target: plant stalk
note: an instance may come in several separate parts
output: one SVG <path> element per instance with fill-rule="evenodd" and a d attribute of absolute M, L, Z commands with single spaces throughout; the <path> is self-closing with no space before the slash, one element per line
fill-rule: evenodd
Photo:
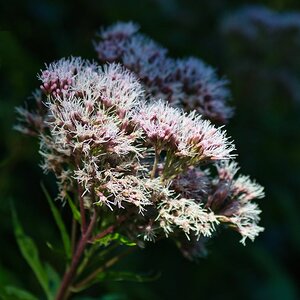
<path fill-rule="evenodd" d="M 77 224 L 75 219 L 73 216 L 72 220 L 71 235 L 71 245 L 72 257 L 74 254 L 75 249 L 76 237 L 76 232 Z"/>
<path fill-rule="evenodd" d="M 79 241 L 71 262 L 71 264 L 69 268 L 65 273 L 59 290 L 55 299 L 58 300 L 66 300 L 68 297 L 70 293 L 69 288 L 74 276 L 76 272 L 77 267 L 83 252 L 88 242 L 94 226 L 97 216 L 96 211 L 94 211 L 94 212 L 88 227 L 84 234 L 83 232 L 81 238 Z"/>
<path fill-rule="evenodd" d="M 112 266 L 116 263 L 123 257 L 127 255 L 132 252 L 136 248 L 129 248 L 124 252 L 114 257 L 113 257 L 109 260 L 102 266 L 97 269 L 84 279 L 73 287 L 74 290 L 80 290 L 89 284 L 93 282 L 93 281 L 98 275 L 99 274 L 104 271 L 108 268 Z"/>
<path fill-rule="evenodd" d="M 78 193 L 79 203 L 81 218 L 81 228 L 82 234 L 85 234 L 87 226 L 86 225 L 86 218 L 85 214 L 84 203 L 82 195 L 83 191 L 81 186 L 79 184 L 78 186 Z"/>
<path fill-rule="evenodd" d="M 151 179 L 154 179 L 158 164 L 159 160 L 160 152 L 156 147 L 155 149 L 155 157 L 152 170 L 151 171 L 151 176 L 150 174 Z"/>
<path fill-rule="evenodd" d="M 115 228 L 115 227 L 116 226 L 112 225 L 110 226 L 98 234 L 93 237 L 91 241 L 92 242 L 93 242 L 100 239 L 113 232 Z"/>

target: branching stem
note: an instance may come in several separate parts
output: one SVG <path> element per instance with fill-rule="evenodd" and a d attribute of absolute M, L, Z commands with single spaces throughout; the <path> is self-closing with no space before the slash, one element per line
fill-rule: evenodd
<path fill-rule="evenodd" d="M 74 276 L 79 262 L 83 252 L 88 242 L 92 232 L 94 226 L 96 221 L 97 215 L 96 211 L 94 211 L 94 212 L 88 227 L 85 233 L 82 233 L 82 236 L 78 243 L 77 247 L 73 256 L 70 267 L 69 268 L 65 273 L 63 278 L 62 283 L 56 297 L 56 300 L 63 300 L 67 299 L 70 293 L 69 287 L 72 282 Z"/>
<path fill-rule="evenodd" d="M 109 234 L 113 232 L 115 228 L 115 227 L 116 226 L 112 225 L 110 226 L 98 234 L 92 238 L 91 242 L 93 242 L 104 237 Z"/>
<path fill-rule="evenodd" d="M 72 290 L 77 291 L 79 291 L 83 289 L 88 285 L 92 283 L 95 278 L 101 273 L 116 263 L 122 258 L 130 253 L 134 250 L 135 250 L 135 247 L 133 247 L 128 249 L 122 253 L 116 256 L 115 256 L 109 260 L 102 266 L 97 269 L 88 276 L 73 287 Z"/>

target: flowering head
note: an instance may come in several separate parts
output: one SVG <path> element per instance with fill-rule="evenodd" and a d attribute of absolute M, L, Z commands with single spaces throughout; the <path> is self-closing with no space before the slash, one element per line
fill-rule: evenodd
<path fill-rule="evenodd" d="M 182 116 L 179 110 L 171 107 L 164 102 L 160 101 L 149 104 L 143 103 L 133 116 L 133 122 L 142 129 L 145 135 L 145 141 L 149 143 L 159 150 L 159 151 L 169 149 L 169 148 L 174 149 L 178 148 L 179 139 L 178 141 L 179 124 L 179 120 Z"/>
<path fill-rule="evenodd" d="M 205 254 L 205 243 L 223 228 L 234 228 L 241 236 L 241 244 L 248 239 L 253 240 L 264 229 L 258 225 L 261 211 L 254 200 L 264 197 L 263 188 L 247 176 L 237 174 L 239 169 L 235 159 L 235 146 L 224 129 L 211 123 L 226 123 L 233 111 L 227 104 L 229 94 L 226 80 L 217 78 L 215 71 L 197 58 L 175 59 L 168 57 L 167 50 L 149 38 L 139 33 L 137 24 L 120 22 L 100 32 L 100 42 L 95 45 L 100 60 L 106 64 L 101 66 L 78 57 L 64 58 L 48 65 L 39 75 L 40 87 L 33 95 L 31 109 L 17 108 L 20 124 L 15 128 L 24 133 L 39 137 L 43 171 L 54 173 L 58 187 L 58 198 L 72 213 L 73 218 L 70 237 L 56 208 L 47 194 L 56 222 L 61 232 L 67 267 L 55 300 L 67 299 L 71 292 L 80 291 L 97 281 L 99 273 L 104 278 L 106 269 L 122 257 L 120 245 L 144 247 L 147 243 L 169 238 L 174 241 L 185 257 L 194 259 Z M 53 296 L 47 281 L 43 286 L 49 300 Z M 24 256 L 31 266 L 30 254 L 20 242 Z M 98 261 L 97 257 L 108 261 L 98 268 L 93 264 Z M 17 228 L 17 240 L 23 235 L 22 229 Z M 38 261 L 42 275 L 48 273 Z"/>
<path fill-rule="evenodd" d="M 212 68 L 204 64 L 201 60 L 194 58 L 180 59 L 178 60 L 168 57 L 167 50 L 143 34 L 138 33 L 138 27 L 131 23 L 118 23 L 101 31 L 99 36 L 100 41 L 94 45 L 101 62 L 120 62 L 136 75 L 142 82 L 148 95 L 163 99 L 175 106 L 179 106 L 185 109 L 186 111 L 195 110 L 202 114 L 205 118 L 217 123 L 226 123 L 228 119 L 232 116 L 232 109 L 228 106 L 227 101 L 229 97 L 229 92 L 226 86 L 228 82 L 223 79 L 219 79 Z"/>
<path fill-rule="evenodd" d="M 119 22 L 111 26 L 106 29 L 102 29 L 99 34 L 99 36 L 106 40 L 100 45 L 95 44 L 96 51 L 98 52 L 98 56 L 100 60 L 107 62 L 111 62 L 118 61 L 123 54 L 126 48 L 126 41 L 139 30 L 139 26 L 131 22 L 126 23 L 122 22 Z"/>
<path fill-rule="evenodd" d="M 131 23 L 119 23 L 100 33 L 102 41 L 96 46 L 101 60 L 122 62 L 125 66 L 113 63 L 102 66 L 74 57 L 62 59 L 47 66 L 38 78 L 43 82 L 36 97 L 37 110 L 32 113 L 24 109 L 18 109 L 22 124 L 23 132 L 33 132 L 40 137 L 40 151 L 43 160 L 42 169 L 55 173 L 59 188 L 59 198 L 65 201 L 69 194 L 78 195 L 82 202 L 83 215 L 97 211 L 114 226 L 122 222 L 119 231 L 140 245 L 166 237 L 179 238 L 184 235 L 192 242 L 203 242 L 205 238 L 212 237 L 217 228 L 229 224 L 242 235 L 242 243 L 247 238 L 253 239 L 263 229 L 257 225 L 260 211 L 252 199 L 263 197 L 263 188 L 245 176 L 240 175 L 235 179 L 238 168 L 233 160 L 235 147 L 223 128 L 213 125 L 210 120 L 225 122 L 231 114 L 231 109 L 224 103 L 227 96 L 226 81 L 217 79 L 214 70 L 199 60 L 192 58 L 176 60 L 167 57 L 167 51 L 151 40 L 137 33 L 138 27 Z M 162 96 L 161 100 L 154 99 L 156 94 Z M 217 175 L 211 171 L 212 167 L 216 167 Z"/>
<path fill-rule="evenodd" d="M 43 92 L 47 95 L 51 95 L 55 97 L 57 96 L 61 96 L 69 91 L 75 80 L 78 73 L 81 73 L 82 70 L 95 67 L 93 65 L 86 61 L 78 57 L 72 57 L 69 59 L 62 59 L 57 62 L 53 63 L 48 66 L 46 66 L 46 70 L 42 71 L 38 77 L 42 83 L 40 87 Z"/>

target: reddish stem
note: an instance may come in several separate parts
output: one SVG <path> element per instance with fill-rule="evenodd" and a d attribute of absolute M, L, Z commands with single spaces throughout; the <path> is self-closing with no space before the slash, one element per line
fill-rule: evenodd
<path fill-rule="evenodd" d="M 111 225 L 107 228 L 102 231 L 92 238 L 90 242 L 94 242 L 96 240 L 100 239 L 113 232 L 116 228 L 119 225 L 126 220 L 126 217 L 124 216 L 121 216 L 117 217 L 116 223 L 115 225 Z"/>
<path fill-rule="evenodd" d="M 56 297 L 56 300 L 62 300 L 67 299 L 67 298 L 69 294 L 69 290 L 68 290 L 71 283 L 75 274 L 79 261 L 89 239 L 96 220 L 97 215 L 95 210 L 94 212 L 88 227 L 86 231 L 83 233 L 81 238 L 78 244 L 75 252 L 72 259 L 71 264 L 69 268 L 65 273 L 63 278 L 62 283 Z"/>
<path fill-rule="evenodd" d="M 112 225 L 110 226 L 95 236 L 94 236 L 90 242 L 94 242 L 94 241 L 102 238 L 111 233 L 112 233 L 115 228 L 115 227 L 116 226 Z"/>

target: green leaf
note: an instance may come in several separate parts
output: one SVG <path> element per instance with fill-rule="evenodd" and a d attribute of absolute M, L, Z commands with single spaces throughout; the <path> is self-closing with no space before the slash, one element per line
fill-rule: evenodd
<path fill-rule="evenodd" d="M 2 266 L 0 262 L 0 286 L 5 287 L 3 286 L 10 285 L 11 285 L 18 282 L 17 275 L 11 270 L 4 268 L 3 265 Z"/>
<path fill-rule="evenodd" d="M 69 236 L 63 221 L 61 217 L 60 213 L 56 207 L 53 203 L 53 201 L 50 196 L 45 187 L 43 183 L 41 183 L 41 186 L 49 204 L 56 223 L 60 231 L 60 232 L 64 247 L 67 258 L 70 259 L 71 257 L 71 244 Z"/>
<path fill-rule="evenodd" d="M 18 220 L 16 212 L 12 206 L 12 217 L 15 235 L 18 245 L 23 256 L 33 271 L 37 279 L 44 291 L 48 299 L 51 299 L 51 294 L 49 289 L 48 282 L 47 274 L 40 260 L 37 248 L 35 244 L 31 238 L 25 235 L 22 227 Z"/>
<path fill-rule="evenodd" d="M 137 243 L 133 242 L 126 237 L 118 233 L 111 233 L 95 241 L 95 242 L 100 244 L 102 246 L 107 246 L 113 241 L 117 241 L 119 244 L 129 246 L 136 246 L 136 244 Z"/>
<path fill-rule="evenodd" d="M 24 290 L 14 286 L 5 286 L 5 287 L 1 289 L 0 294 L 2 300 L 13 300 L 11 299 L 20 300 L 38 300 L 38 298 L 37 298 L 27 291 Z"/>
<path fill-rule="evenodd" d="M 0 168 L 4 167 L 10 162 L 11 158 L 12 157 L 7 157 L 1 161 L 0 162 Z"/>
<path fill-rule="evenodd" d="M 119 235 L 119 236 L 118 240 L 120 244 L 132 247 L 132 246 L 136 246 L 136 243 L 131 241 L 126 237 L 122 235 Z"/>
<path fill-rule="evenodd" d="M 54 299 L 56 295 L 60 285 L 61 280 L 59 275 L 58 274 L 50 264 L 46 263 L 45 265 L 45 269 L 48 277 L 48 285 L 53 298 Z"/>
<path fill-rule="evenodd" d="M 102 296 L 100 300 L 128 300 L 128 297 L 122 294 L 118 293 L 109 293 L 111 294 L 107 294 L 103 296 Z"/>
<path fill-rule="evenodd" d="M 107 234 L 107 235 L 99 239 L 95 240 L 95 243 L 97 243 L 101 246 L 105 246 L 105 247 L 109 245 L 112 241 L 114 241 L 118 238 L 118 234 L 116 233 L 110 233 L 112 234 Z"/>
<path fill-rule="evenodd" d="M 68 203 L 71 209 L 74 219 L 80 223 L 81 223 L 81 215 L 79 211 L 69 195 L 67 193 L 67 197 Z"/>
<path fill-rule="evenodd" d="M 156 280 L 160 277 L 160 274 L 158 273 L 150 275 L 145 275 L 124 271 L 108 271 L 99 274 L 96 279 L 98 281 L 123 281 L 142 282 L 150 282 Z"/>
<path fill-rule="evenodd" d="M 97 297 L 98 298 L 83 296 L 76 296 L 75 295 L 74 300 L 128 300 L 128 297 L 123 294 L 117 293 L 108 293 L 110 294 L 103 295 L 101 298 Z"/>

